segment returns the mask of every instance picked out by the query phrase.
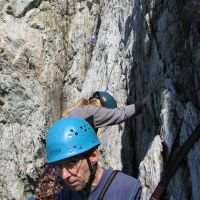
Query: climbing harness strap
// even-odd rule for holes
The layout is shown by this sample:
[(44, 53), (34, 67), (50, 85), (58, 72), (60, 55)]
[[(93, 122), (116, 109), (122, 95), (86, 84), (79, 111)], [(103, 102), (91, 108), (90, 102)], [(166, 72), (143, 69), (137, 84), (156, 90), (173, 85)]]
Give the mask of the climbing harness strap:
[(175, 156), (173, 157), (175, 158), (170, 160), (166, 163), (168, 163), (164, 171), (163, 176), (158, 184), (155, 189), (150, 198), (150, 200), (160, 200), (162, 197), (168, 184), (178, 168), (181, 163), (183, 159), (187, 154), (191, 148), (198, 139), (200, 136), (200, 124), (199, 124), (188, 138), (179, 149)]
[(104, 197), (110, 185), (115, 177), (119, 171), (120, 170), (116, 170), (112, 171), (112, 172), (105, 184), (98, 198), (98, 200), (103, 200)]

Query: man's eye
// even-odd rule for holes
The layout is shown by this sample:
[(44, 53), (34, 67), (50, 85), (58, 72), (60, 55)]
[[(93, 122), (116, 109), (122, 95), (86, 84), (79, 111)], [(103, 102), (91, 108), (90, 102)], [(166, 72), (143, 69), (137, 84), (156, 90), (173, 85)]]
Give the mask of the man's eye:
[(66, 163), (66, 167), (69, 168), (73, 168), (76, 164), (76, 162), (75, 161), (71, 161), (71, 162)]
[(62, 168), (62, 167), (57, 165), (53, 168), (56, 170), (61, 170)]

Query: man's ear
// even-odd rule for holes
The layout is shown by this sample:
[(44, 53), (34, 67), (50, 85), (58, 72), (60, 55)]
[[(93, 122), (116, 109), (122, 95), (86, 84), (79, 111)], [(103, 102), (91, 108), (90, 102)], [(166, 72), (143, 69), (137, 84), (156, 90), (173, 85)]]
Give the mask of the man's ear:
[(99, 156), (99, 150), (97, 149), (93, 149), (90, 155), (90, 161), (92, 165), (96, 164), (98, 162)]

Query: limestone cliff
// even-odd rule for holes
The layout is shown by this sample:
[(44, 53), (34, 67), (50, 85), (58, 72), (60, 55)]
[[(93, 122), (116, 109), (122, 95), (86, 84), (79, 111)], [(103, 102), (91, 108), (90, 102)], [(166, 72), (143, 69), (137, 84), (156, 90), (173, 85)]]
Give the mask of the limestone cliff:
[[(174, 153), (193, 131), (200, 121), (200, 66), (200, 4), (198, 0), (183, 1), (177, 0), (84, 0), (78, 1), (70, 0), (0, 0), (0, 199), (26, 199), (37, 183), (38, 175), (45, 160), (44, 152), (46, 132), (52, 122), (61, 117), (63, 110), (73, 105), (74, 101), (83, 96), (88, 98), (95, 90), (107, 90), (118, 100), (118, 106), (142, 100), (149, 92), (154, 91), (148, 107), (137, 118), (125, 123), (100, 130), (99, 136), (102, 142), (102, 165), (120, 169), (133, 176), (138, 176), (140, 169), (140, 176), (143, 187), (143, 199), (148, 199), (160, 176), (160, 172), (171, 151)], [(191, 199), (196, 200), (200, 199), (200, 183), (198, 178), (200, 174), (199, 148), (200, 144), (198, 140), (187, 156), (169, 185), (167, 192), (170, 199)], [(96, 37), (96, 45), (92, 47), (91, 42), (92, 35)], [(154, 139), (154, 143), (149, 147)]]

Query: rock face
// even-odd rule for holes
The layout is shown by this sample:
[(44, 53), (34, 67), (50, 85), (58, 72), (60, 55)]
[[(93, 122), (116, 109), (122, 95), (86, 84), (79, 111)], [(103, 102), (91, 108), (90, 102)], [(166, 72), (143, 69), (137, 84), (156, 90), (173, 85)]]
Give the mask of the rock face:
[(163, 161), (162, 154), (163, 150), (162, 141), (159, 135), (157, 135), (154, 139), (143, 161), (140, 163), (139, 170), (140, 171), (139, 178), (142, 185), (143, 190), (142, 191), (141, 199), (149, 199), (149, 198), (153, 192), (159, 181), (161, 177), (161, 173), (160, 173), (163, 169)]
[[(152, 175), (157, 170), (155, 176), (144, 181), (143, 199), (148, 199), (159, 178), (159, 172), (171, 152), (175, 153), (196, 127), (200, 121), (200, 84), (199, 80), (200, 74), (199, 64), (200, 60), (200, 4), (198, 0), (184, 1), (165, 0), (135, 1), (131, 0), (123, 1), (117, 0), (103, 1), (95, 0), (71, 1), (67, 0), (57, 1), (30, 0), (12, 1), (0, 0), (0, 7), (0, 166), (0, 199), (26, 199), (33, 190), (37, 182), (40, 169), (45, 161), (45, 139), (47, 130), (54, 121), (60, 118), (65, 108), (70, 107), (81, 97), (89, 97), (95, 90), (107, 90), (118, 100), (118, 106), (142, 100), (151, 90), (153, 94), (150, 101), (142, 114), (125, 123), (100, 130), (99, 135), (102, 142), (101, 150), (102, 154), (101, 164), (123, 170), (130, 175), (138, 176), (140, 162), (144, 159), (145, 167), (140, 167), (140, 173), (143, 177)], [(200, 199), (200, 183), (198, 178), (200, 174), (200, 163), (198, 158), (200, 144), (198, 140), (187, 156), (169, 185), (167, 192), (170, 199)], [(151, 144), (152, 150), (147, 151), (156, 134), (161, 136), (162, 144), (157, 142), (158, 148)], [(146, 162), (145, 154), (153, 160), (157, 159), (157, 163)], [(92, 35), (96, 37), (96, 45), (91, 45)], [(152, 185), (148, 182), (152, 178)]]

